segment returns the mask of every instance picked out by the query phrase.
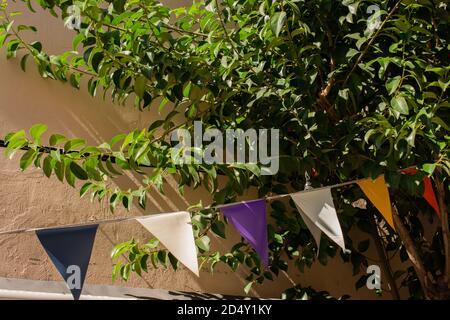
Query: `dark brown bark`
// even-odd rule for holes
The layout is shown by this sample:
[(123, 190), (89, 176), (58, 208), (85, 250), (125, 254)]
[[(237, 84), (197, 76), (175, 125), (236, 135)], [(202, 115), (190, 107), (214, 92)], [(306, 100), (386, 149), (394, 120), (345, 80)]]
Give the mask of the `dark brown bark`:
[(374, 216), (371, 221), (373, 232), (373, 238), (378, 255), (383, 265), (383, 269), (388, 283), (389, 283), (390, 289), (393, 299), (400, 300), (400, 296), (398, 288), (392, 273), (392, 269), (389, 262), (385, 249), (379, 234), (378, 229), (377, 223)]
[(406, 249), (409, 258), (415, 270), (420, 283), (424, 293), (426, 299), (430, 299), (431, 297), (429, 293), (428, 287), (431, 281), (428, 277), (427, 273), (419, 254), (418, 253), (414, 243), (406, 227), (403, 223), (395, 206), (392, 206), (393, 210), (393, 218), (396, 229)]

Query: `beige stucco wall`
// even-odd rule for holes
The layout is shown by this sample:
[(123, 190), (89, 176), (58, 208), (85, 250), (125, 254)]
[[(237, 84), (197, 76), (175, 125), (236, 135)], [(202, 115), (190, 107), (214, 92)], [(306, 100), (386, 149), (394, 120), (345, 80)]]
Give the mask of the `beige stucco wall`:
[[(90, 97), (85, 89), (78, 91), (67, 85), (55, 81), (42, 79), (30, 64), (26, 73), (20, 70), (18, 59), (7, 61), (3, 51), (0, 60), (0, 137), (4, 136), (7, 132), (27, 128), (36, 123), (47, 123), (51, 133), (61, 133), (71, 137), (81, 137), (94, 144), (106, 141), (118, 133), (148, 126), (151, 120), (158, 116), (155, 111), (138, 112), (132, 106), (124, 107)], [(0, 159), (0, 231), (20, 228), (71, 224), (119, 216), (145, 214), (135, 207), (129, 212), (119, 210), (112, 214), (105, 203), (92, 203), (86, 198), (80, 199), (77, 190), (59, 182), (55, 177), (47, 179), (40, 170), (30, 169), (22, 174), (18, 167), (18, 154), (11, 162), (2, 155)], [(325, 266), (318, 265), (303, 274), (291, 267), (288, 275), (281, 274), (275, 282), (267, 281), (263, 286), (255, 286), (250, 295), (265, 297), (279, 297), (282, 291), (296, 283), (322, 290), (328, 290), (334, 295), (348, 294), (361, 298), (375, 298), (375, 294), (365, 288), (355, 291), (354, 284), (358, 277), (353, 277), (351, 264), (343, 264), (338, 257)], [(183, 268), (177, 272), (161, 269), (151, 270), (143, 279), (133, 275), (128, 284), (118, 280), (115, 285), (243, 295), (245, 270), (233, 273), (226, 268), (220, 268), (212, 275), (207, 271), (202, 272), (199, 279)], [(60, 280), (59, 276), (32, 232), (27, 234), (0, 236), (0, 277), (46, 280)], [(112, 284), (110, 252), (114, 244), (134, 238), (145, 240), (150, 236), (136, 221), (117, 224), (103, 225), (99, 228), (86, 281), (89, 284)], [(70, 50), (71, 32), (63, 27), (64, 23), (39, 10), (37, 14), (26, 14), (16, 19), (38, 26), (39, 36), (48, 52), (54, 53)], [(153, 190), (146, 214), (182, 210), (201, 199), (205, 205), (210, 201), (210, 196), (203, 190), (187, 190), (184, 197), (176, 192), (176, 186), (168, 184), (166, 197)], [(213, 239), (215, 249), (228, 248), (240, 237), (229, 228), (228, 241)], [(115, 182), (122, 188), (135, 187), (139, 180), (137, 176), (129, 175)], [(12, 7), (21, 8), (20, 4), (10, 3)], [(246, 198), (254, 198), (255, 194), (249, 193)], [(382, 298), (390, 298), (390, 293), (385, 293)], [(375, 252), (368, 252), (369, 256), (376, 257)]]

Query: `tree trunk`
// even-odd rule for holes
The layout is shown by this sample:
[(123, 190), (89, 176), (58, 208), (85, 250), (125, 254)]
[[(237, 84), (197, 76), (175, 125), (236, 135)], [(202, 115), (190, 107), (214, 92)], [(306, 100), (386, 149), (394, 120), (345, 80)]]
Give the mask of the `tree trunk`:
[(397, 209), (394, 204), (392, 207), (393, 211), (393, 218), (395, 226), (402, 241), (406, 249), (409, 258), (415, 270), (424, 293), (426, 299), (431, 299), (428, 288), (430, 281), (427, 274), (426, 270), (417, 251), (414, 243), (408, 231), (402, 222)]

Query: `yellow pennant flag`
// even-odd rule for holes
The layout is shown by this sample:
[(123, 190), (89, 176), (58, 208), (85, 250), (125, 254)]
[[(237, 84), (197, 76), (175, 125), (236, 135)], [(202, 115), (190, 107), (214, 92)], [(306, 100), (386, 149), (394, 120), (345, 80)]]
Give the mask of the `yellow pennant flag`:
[(385, 182), (384, 175), (380, 175), (376, 180), (367, 179), (361, 180), (357, 182), (357, 183), (368, 198), (372, 203), (380, 212), (391, 227), (395, 230), (393, 219), (392, 209), (389, 194), (387, 186)]

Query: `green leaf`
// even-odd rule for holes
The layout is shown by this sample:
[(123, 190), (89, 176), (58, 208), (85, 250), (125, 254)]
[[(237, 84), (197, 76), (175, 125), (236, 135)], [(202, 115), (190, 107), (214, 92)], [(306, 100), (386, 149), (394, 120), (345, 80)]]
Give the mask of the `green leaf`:
[(158, 107), (158, 112), (161, 112), (162, 110), (169, 101), (168, 99), (164, 97), (161, 101)]
[(92, 188), (93, 184), (89, 182), (87, 183), (86, 183), (81, 187), (80, 192), (80, 198), (82, 198), (89, 190), (90, 189)]
[(148, 130), (150, 132), (160, 127), (162, 127), (165, 122), (163, 121), (165, 120), (157, 120), (153, 122), (152, 123), (149, 127)]
[(38, 41), (34, 41), (36, 42), (33, 42), (29, 45), (33, 48), (39, 52), (43, 51), (42, 50), (42, 43)]
[(58, 179), (62, 182), (63, 182), (64, 176), (65, 167), (63, 163), (61, 161), (57, 161), (55, 164), (55, 169), (54, 167), (55, 173)]
[(26, 135), (24, 130), (22, 128), (22, 130), (15, 132), (9, 133), (5, 138), (5, 142), (9, 143), (16, 139), (20, 138), (21, 139), (25, 138)]
[(439, 117), (438, 116), (434, 116), (432, 119), (432, 122), (438, 125), (439, 125), (445, 129), (445, 130), (450, 131), (450, 125), (448, 124), (443, 120)]
[(134, 155), (134, 158), (137, 162), (141, 156), (146, 154), (147, 152), (148, 154), (148, 150), (147, 148), (150, 143), (150, 141), (146, 141), (137, 151)]
[(114, 260), (118, 258), (123, 254), (129, 250), (134, 244), (134, 241), (132, 240), (125, 242), (119, 244), (115, 246), (111, 253), (111, 258)]
[(391, 99), (391, 105), (393, 109), (401, 114), (405, 115), (409, 114), (409, 110), (408, 105), (405, 98), (399, 94)]
[(43, 169), (44, 173), (48, 179), (51, 175), (54, 167), (55, 160), (49, 155), (44, 159), (43, 164)]
[(167, 265), (167, 255), (166, 251), (162, 250), (160, 250), (157, 255), (159, 261), (166, 269)]
[(154, 238), (150, 240), (144, 245), (146, 246), (151, 249), (152, 249), (156, 248), (159, 244), (159, 240), (156, 238)]
[(22, 171), (26, 170), (33, 162), (37, 154), (38, 153), (34, 150), (31, 149), (24, 153), (20, 160), (20, 167)]
[(366, 285), (368, 277), (369, 276), (365, 274), (361, 276), (355, 284), (355, 289), (357, 290), (361, 288)]
[(22, 138), (17, 138), (15, 139), (11, 139), (8, 143), (8, 145), (6, 149), (5, 150), (5, 154), (10, 160), (18, 150), (22, 148), (28, 144), (27, 140), (26, 140)]
[(122, 198), (122, 203), (124, 207), (128, 210), (130, 209), (132, 202), (132, 196), (129, 194), (124, 194)]
[(73, 38), (72, 43), (72, 49), (76, 51), (78, 46), (79, 45), (81, 41), (83, 41), (85, 37), (83, 33), (79, 33)]
[(56, 150), (51, 150), (50, 153), (51, 157), (57, 161), (61, 161), (61, 154), (59, 150), (58, 151)]
[(110, 158), (109, 157), (106, 161), (106, 165), (107, 169), (113, 174), (116, 175), (121, 175), (121, 171), (120, 173), (119, 171), (115, 169), (114, 165), (112, 163)]
[(67, 183), (74, 188), (75, 186), (75, 180), (76, 180), (75, 176), (70, 169), (71, 163), (72, 163), (70, 160), (70, 163), (66, 164), (64, 173)]
[(118, 200), (119, 202), (119, 197), (117, 193), (113, 193), (110, 197), (109, 202), (110, 210), (113, 211), (116, 207)]
[(77, 89), (81, 88), (80, 87), (80, 74), (79, 74), (74, 73), (70, 75), (70, 79), (69, 79), (71, 86)]
[(52, 134), (49, 140), (50, 146), (54, 146), (66, 140), (66, 137), (60, 134)]
[(141, 258), (140, 261), (140, 265), (141, 269), (145, 271), (146, 272), (148, 272), (147, 263), (148, 258), (149, 256), (148, 254), (144, 254)]
[(74, 175), (77, 178), (81, 180), (87, 180), (88, 178), (88, 176), (85, 170), (75, 162), (71, 162), (69, 166), (71, 171)]
[(0, 34), (0, 47), (3, 47), (5, 40), (11, 35), (9, 34), (5, 33), (7, 34)]
[(436, 168), (436, 163), (426, 163), (428, 164), (423, 164), (422, 166), (422, 170), (428, 173), (428, 175), (432, 175), (434, 171)]
[(175, 271), (178, 269), (179, 262), (177, 258), (171, 253), (169, 251), (168, 255), (169, 261), (172, 267)]
[(132, 271), (133, 271), (140, 276), (142, 276), (141, 267), (140, 260), (139, 262), (140, 257), (140, 255), (132, 264)]
[(99, 69), (99, 66), (102, 61), (104, 57), (103, 53), (101, 52), (96, 52), (93, 56), (91, 62), (92, 67), (95, 72), (98, 73)]
[(31, 0), (26, 0), (26, 3), (28, 8), (31, 12), (36, 13), (36, 12), (32, 6), (31, 4)]
[(131, 268), (130, 264), (125, 264), (127, 265), (122, 266), (121, 271), (121, 276), (123, 280), (128, 281), (130, 273), (131, 273)]
[(216, 221), (212, 224), (211, 229), (212, 231), (220, 237), (225, 239), (225, 224), (221, 221)]
[(144, 95), (146, 84), (147, 79), (143, 76), (138, 76), (140, 77), (136, 78), (134, 86), (134, 90), (138, 97), (142, 99)]
[(41, 168), (41, 160), (44, 154), (38, 152), (36, 155), (34, 162), (34, 166), (37, 168)]
[(249, 293), (251, 289), (254, 282), (253, 281), (248, 283), (247, 283), (244, 288), (244, 292), (247, 294)]
[(31, 133), (29, 134), (33, 137), (34, 141), (36, 144), (40, 144), (40, 140), (42, 135), (47, 131), (48, 127), (47, 125), (43, 124), (36, 124), (34, 125), (33, 125), (29, 132)]
[(81, 146), (85, 145), (85, 140), (76, 138), (74, 139), (72, 139), (67, 142), (66, 143), (64, 146), (64, 151), (67, 152), (71, 151)]
[(204, 251), (209, 251), (210, 247), (210, 238), (207, 236), (203, 236), (195, 241), (197, 247)]
[(123, 263), (119, 262), (118, 263), (114, 265), (112, 273), (112, 281), (114, 282), (117, 278), (117, 277), (120, 273), (120, 271), (122, 267), (122, 264)]
[(114, 10), (119, 14), (124, 12), (124, 8), (126, 3), (126, 0), (114, 0), (113, 2), (112, 0)]
[(389, 95), (391, 95), (396, 92), (401, 81), (401, 76), (396, 76), (396, 77), (389, 79), (386, 83), (386, 88), (388, 92)]
[(263, 272), (265, 273), (263, 274), (266, 279), (268, 279), (272, 281), (274, 280), (273, 277), (272, 273), (269, 271), (265, 271), (267, 272)]
[(111, 148), (117, 143), (124, 139), (127, 135), (125, 134), (119, 134), (115, 136), (111, 139), (111, 140), (109, 144)]
[(17, 53), (18, 48), (19, 50), (20, 41), (15, 39), (10, 41), (7, 46), (7, 59), (15, 58)]
[(26, 69), (26, 62), (29, 56), (29, 54), (25, 54), (21, 59), (20, 64), (21, 68), (25, 73)]
[(97, 87), (98, 83), (98, 80), (95, 80), (95, 78), (91, 78), (88, 82), (88, 91), (89, 93), (93, 98), (96, 94)]
[(270, 22), (271, 27), (273, 34), (277, 37), (278, 37), (281, 31), (286, 20), (286, 14), (283, 10), (283, 12), (277, 12), (271, 17)]

